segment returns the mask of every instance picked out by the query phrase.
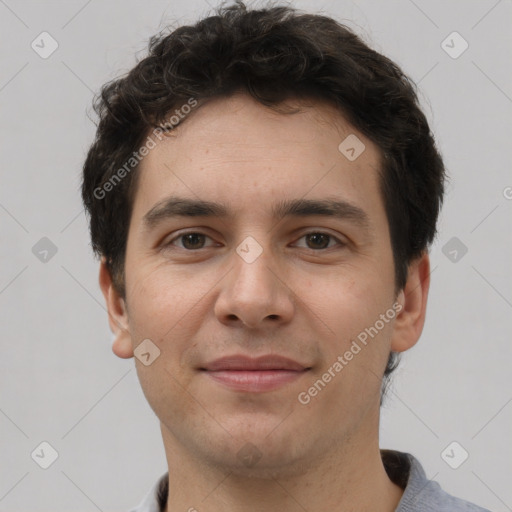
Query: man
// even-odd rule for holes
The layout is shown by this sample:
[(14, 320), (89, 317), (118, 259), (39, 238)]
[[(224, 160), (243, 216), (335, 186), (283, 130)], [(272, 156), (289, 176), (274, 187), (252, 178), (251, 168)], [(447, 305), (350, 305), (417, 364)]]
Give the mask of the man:
[(135, 511), (383, 511), (476, 511), (484, 509), (445, 494), (436, 483), (428, 481), (420, 464), (412, 455), (378, 449), (380, 403), (398, 355), (418, 342), (424, 323), (430, 271), (428, 248), (433, 241), (444, 188), (444, 167), (410, 81), (393, 62), (368, 48), (357, 36), (328, 17), (300, 14), (288, 6), (249, 11), (240, 1), (197, 23), (151, 39), (149, 54), (127, 76), (106, 85), (96, 106), (100, 117), (97, 135), (84, 164), (83, 200), (89, 214), (93, 248), (101, 256), (100, 283), (108, 308), (110, 326), (115, 335), (113, 353), (122, 358), (134, 357), (144, 393), (160, 422), (169, 470)]

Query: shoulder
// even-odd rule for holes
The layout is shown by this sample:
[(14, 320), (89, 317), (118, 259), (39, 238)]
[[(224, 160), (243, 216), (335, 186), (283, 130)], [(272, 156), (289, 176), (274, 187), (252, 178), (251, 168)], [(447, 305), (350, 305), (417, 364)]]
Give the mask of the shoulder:
[(474, 504), (446, 493), (437, 482), (427, 479), (425, 472), (420, 462), (412, 454), (383, 450), (382, 457), (387, 471), (391, 479), (404, 488), (404, 494), (395, 512), (491, 512)]

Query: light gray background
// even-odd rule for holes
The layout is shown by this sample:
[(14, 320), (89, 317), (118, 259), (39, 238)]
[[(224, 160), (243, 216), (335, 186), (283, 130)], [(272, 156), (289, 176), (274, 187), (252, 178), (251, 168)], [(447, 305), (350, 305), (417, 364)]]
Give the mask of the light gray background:
[[(87, 116), (93, 95), (104, 82), (131, 68), (144, 51), (148, 37), (169, 22), (190, 22), (210, 10), (205, 0), (148, 1), (30, 1), (0, 0), (0, 101), (1, 105), (0, 272), (1, 366), (0, 379), (0, 511), (124, 511), (135, 505), (166, 468), (158, 421), (143, 398), (132, 360), (120, 360), (111, 353), (111, 336), (97, 279), (98, 264), (93, 258), (79, 192), (81, 166), (95, 127)], [(497, 512), (512, 510), (512, 404), (511, 371), (512, 253), (511, 234), (512, 190), (511, 157), (512, 126), (511, 35), (512, 3), (508, 0), (468, 0), (318, 1), (291, 2), (302, 9), (324, 12), (345, 21), (377, 49), (391, 57), (420, 85), (421, 96), (451, 176), (440, 224), (440, 234), (431, 252), (433, 272), (426, 327), (419, 344), (404, 357), (383, 412), (381, 446), (412, 452), (423, 462), (428, 475), (449, 491)], [(60, 455), (54, 464), (44, 471), (29, 455), (43, 441), (49, 442)], [(469, 453), (469, 459), (456, 470), (447, 466), (440, 453), (455, 440)], [(48, 59), (42, 59), (30, 46), (41, 31), (48, 31), (60, 46)], [(455, 60), (444, 51), (440, 43), (455, 30), (470, 44), (468, 50)], [(59, 250), (46, 264), (36, 258), (31, 249), (45, 235)], [(454, 263), (443, 254), (442, 247), (455, 236), (469, 248), (467, 254)]]

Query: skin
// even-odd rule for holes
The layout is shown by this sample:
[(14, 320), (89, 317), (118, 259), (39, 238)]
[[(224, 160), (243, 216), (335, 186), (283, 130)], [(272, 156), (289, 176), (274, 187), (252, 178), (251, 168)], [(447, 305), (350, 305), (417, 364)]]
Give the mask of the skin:
[[(404, 491), (389, 480), (382, 463), (378, 442), (381, 379), (390, 351), (404, 352), (416, 343), (423, 329), (429, 284), (428, 253), (411, 263), (406, 288), (395, 294), (394, 267), (387, 219), (378, 186), (379, 149), (328, 105), (315, 101), (305, 104), (290, 100), (289, 105), (302, 105), (300, 112), (285, 116), (263, 106), (243, 93), (227, 98), (218, 98), (200, 107), (143, 159), (130, 223), (125, 264), (126, 298), (119, 297), (103, 260), (100, 267), (100, 283), (108, 308), (111, 328), (115, 335), (113, 350), (118, 357), (129, 358), (142, 340), (151, 338), (161, 354), (149, 367), (135, 360), (143, 392), (160, 421), (170, 476), (167, 512), (195, 509), (199, 511), (321, 510), (394, 511)], [(231, 354), (253, 355), (281, 354), (311, 368), (297, 379), (278, 389), (262, 393), (237, 392), (220, 385), (198, 369), (208, 361)], [(335, 197), (363, 209), (368, 218), (367, 230), (351, 220), (314, 215), (277, 220), (270, 214), (275, 203), (284, 199), (323, 199)], [(171, 195), (222, 203), (229, 209), (229, 217), (169, 217), (149, 231), (142, 219), (158, 202)], [(402, 309), (306, 406), (296, 398), (314, 384), (345, 353), (358, 334), (374, 324), (396, 302)], [(365, 151), (352, 163), (337, 148), (349, 134), (355, 134), (365, 145)], [(235, 250), (248, 235), (261, 245), (262, 255), (248, 264)], [(237, 454), (244, 447), (261, 457), (249, 467)], [(205, 234), (190, 245), (181, 237), (184, 231)], [(312, 232), (331, 236), (311, 239)]]

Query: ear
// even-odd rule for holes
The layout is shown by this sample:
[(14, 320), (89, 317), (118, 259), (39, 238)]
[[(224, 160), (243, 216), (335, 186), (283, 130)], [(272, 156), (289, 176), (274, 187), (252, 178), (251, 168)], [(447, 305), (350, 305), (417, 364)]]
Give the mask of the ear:
[(416, 344), (422, 332), (425, 320), (426, 312), (426, 307), (430, 282), (430, 262), (428, 253), (425, 252), (421, 257), (415, 260), (409, 265), (407, 281), (403, 290), (401, 290), (398, 296), (397, 301), (402, 307), (396, 318), (391, 343), (391, 350), (395, 352), (402, 352), (407, 350)]
[(106, 302), (108, 313), (110, 329), (114, 334), (114, 340), (112, 348), (114, 354), (121, 358), (130, 358), (134, 356), (132, 342), (128, 327), (128, 315), (124, 299), (118, 293), (115, 289), (110, 272), (107, 267), (105, 258), (101, 258), (99, 274), (99, 283)]

